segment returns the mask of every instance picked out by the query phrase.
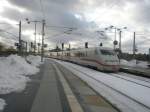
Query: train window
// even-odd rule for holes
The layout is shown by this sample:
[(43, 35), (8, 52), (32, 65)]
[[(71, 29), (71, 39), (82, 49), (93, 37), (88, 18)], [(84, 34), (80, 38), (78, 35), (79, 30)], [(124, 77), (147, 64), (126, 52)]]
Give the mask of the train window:
[(115, 53), (113, 51), (109, 50), (100, 50), (100, 52), (104, 55), (115, 55)]

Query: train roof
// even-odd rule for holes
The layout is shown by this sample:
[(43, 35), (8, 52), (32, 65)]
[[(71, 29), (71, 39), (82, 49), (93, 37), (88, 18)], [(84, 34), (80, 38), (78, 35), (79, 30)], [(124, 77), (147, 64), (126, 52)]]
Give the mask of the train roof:
[(101, 49), (110, 50), (114, 50), (112, 48), (106, 47), (93, 47), (89, 48), (83, 48), (71, 50), (72, 51), (77, 51), (84, 50), (82, 51), (86, 50), (90, 50)]
[(73, 50), (77, 50), (88, 49), (93, 49), (97, 48), (104, 49), (111, 49), (107, 47), (91, 47), (89, 48), (81, 48), (75, 49)]
[[(70, 51), (80, 51), (83, 50), (81, 51), (90, 50), (101, 49), (110, 50), (114, 50), (112, 48), (106, 47), (92, 47), (90, 48), (84, 48), (72, 49)], [(63, 51), (68, 51), (69, 52), (69, 50), (65, 50)], [(60, 50), (59, 52), (61, 52)]]

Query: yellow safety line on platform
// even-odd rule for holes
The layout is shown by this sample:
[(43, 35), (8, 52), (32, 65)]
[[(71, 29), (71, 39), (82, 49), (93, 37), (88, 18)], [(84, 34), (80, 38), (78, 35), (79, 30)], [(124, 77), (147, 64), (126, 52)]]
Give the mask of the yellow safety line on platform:
[(66, 80), (63, 75), (62, 75), (60, 71), (54, 63), (53, 66), (54, 66), (59, 77), (61, 82), (64, 89), (64, 91), (66, 95), (68, 101), (71, 109), (72, 111), (73, 112), (84, 112), (82, 108), (74, 95)]

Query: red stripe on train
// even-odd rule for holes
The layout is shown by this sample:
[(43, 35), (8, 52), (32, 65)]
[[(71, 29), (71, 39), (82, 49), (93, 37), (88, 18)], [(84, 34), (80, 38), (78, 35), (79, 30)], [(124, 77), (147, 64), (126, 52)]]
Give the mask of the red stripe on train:
[(88, 59), (82, 59), (80, 60), (92, 61), (104, 66), (110, 66), (115, 67), (113, 66), (117, 67), (115, 66), (119, 67), (119, 65), (111, 65), (105, 64), (99, 61), (100, 60)]

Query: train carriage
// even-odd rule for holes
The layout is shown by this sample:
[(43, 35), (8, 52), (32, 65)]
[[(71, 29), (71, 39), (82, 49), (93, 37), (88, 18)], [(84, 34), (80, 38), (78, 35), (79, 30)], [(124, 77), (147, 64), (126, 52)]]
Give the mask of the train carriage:
[(118, 71), (120, 67), (119, 66), (119, 60), (116, 53), (112, 49), (104, 47), (97, 47), (93, 48), (88, 48), (73, 50), (67, 51), (55, 52), (51, 52), (51, 57), (54, 58), (55, 58), (63, 60), (72, 62), (96, 68), (102, 71), (109, 71), (116, 72)]

